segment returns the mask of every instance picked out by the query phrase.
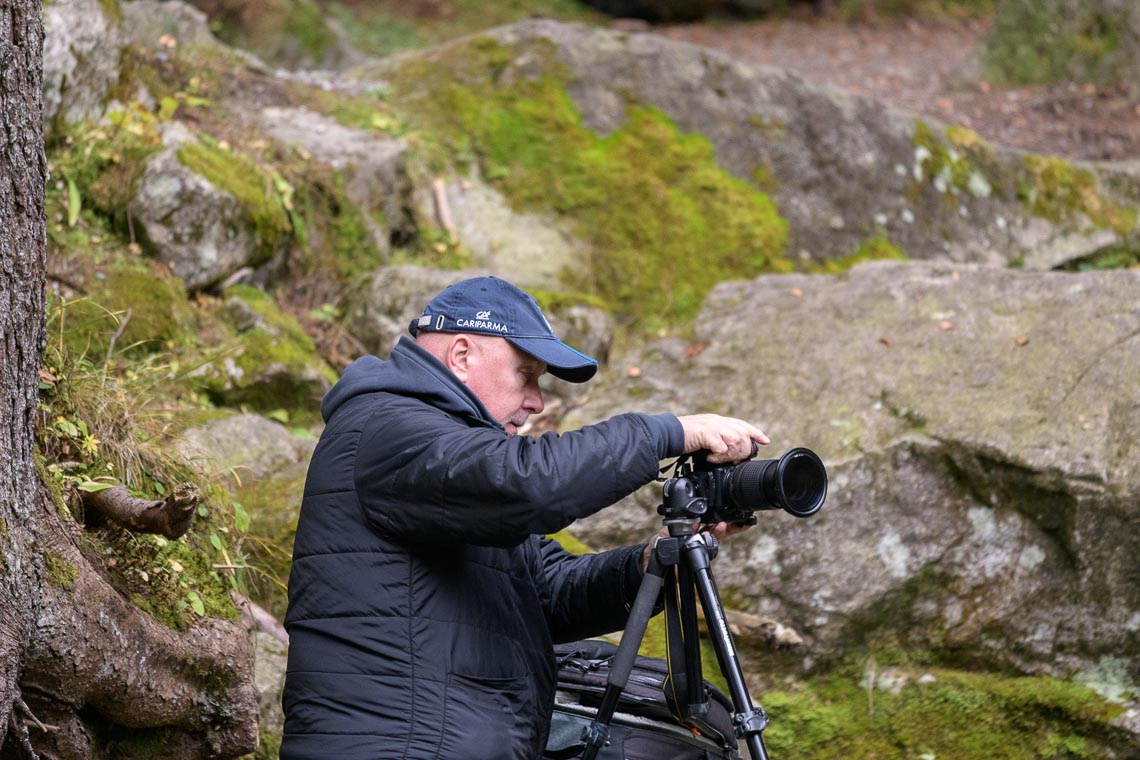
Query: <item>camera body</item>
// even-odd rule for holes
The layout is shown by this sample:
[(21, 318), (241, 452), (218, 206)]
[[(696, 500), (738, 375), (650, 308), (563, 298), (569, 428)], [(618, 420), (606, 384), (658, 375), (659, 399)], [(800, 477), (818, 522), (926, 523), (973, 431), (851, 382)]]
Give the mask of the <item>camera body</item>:
[(692, 463), (678, 463), (678, 475), (666, 481), (660, 511), (667, 518), (697, 519), (710, 524), (720, 522), (743, 524), (756, 524), (755, 511), (781, 509), (797, 517), (807, 517), (820, 510), (826, 497), (827, 485), (826, 469), (818, 456), (808, 448), (793, 448), (776, 460), (750, 460), (733, 465), (714, 465), (707, 462), (706, 455), (694, 456)]

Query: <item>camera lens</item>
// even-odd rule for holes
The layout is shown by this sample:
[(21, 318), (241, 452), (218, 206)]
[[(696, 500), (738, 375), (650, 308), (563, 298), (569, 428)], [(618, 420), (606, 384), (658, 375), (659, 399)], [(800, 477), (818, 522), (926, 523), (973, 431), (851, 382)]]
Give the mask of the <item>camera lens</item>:
[(827, 487), (826, 471), (822, 462), (814, 452), (805, 448), (795, 448), (784, 454), (780, 459), (744, 462), (733, 468), (727, 493), (734, 506), (740, 509), (756, 509), (761, 510), (782, 509), (797, 517), (807, 517), (818, 511), (825, 500)]

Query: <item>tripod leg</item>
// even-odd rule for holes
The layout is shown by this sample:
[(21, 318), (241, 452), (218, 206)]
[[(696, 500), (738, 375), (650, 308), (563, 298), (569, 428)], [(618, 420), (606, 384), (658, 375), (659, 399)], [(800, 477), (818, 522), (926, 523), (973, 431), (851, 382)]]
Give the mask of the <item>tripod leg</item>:
[(614, 656), (601, 704), (593, 722), (582, 730), (582, 740), (587, 747), (582, 756), (583, 760), (594, 760), (598, 752), (608, 739), (609, 725), (622, 691), (626, 686), (646, 629), (663, 586), (664, 570), (655, 551), (640, 586), (625, 629)]
[(678, 578), (676, 588), (680, 610), (679, 620), (680, 636), (674, 636), (674, 631), (670, 628), (668, 640), (671, 678), (675, 675), (672, 671), (675, 661), (672, 649), (674, 643), (683, 645), (683, 670), (680, 674), (680, 682), (673, 695), (683, 717), (700, 717), (707, 711), (707, 704), (703, 686), (702, 664), (700, 655), (699, 632), (691, 567), (683, 563), (678, 566)]
[(693, 571), (694, 582), (705, 614), (706, 621), (721, 670), (726, 679), (735, 709), (734, 721), (738, 737), (744, 737), (753, 760), (767, 760), (768, 756), (761, 737), (762, 732), (769, 722), (762, 708), (753, 705), (747, 689), (723, 608), (710, 568), (710, 559), (707, 551), (686, 551), (685, 556)]

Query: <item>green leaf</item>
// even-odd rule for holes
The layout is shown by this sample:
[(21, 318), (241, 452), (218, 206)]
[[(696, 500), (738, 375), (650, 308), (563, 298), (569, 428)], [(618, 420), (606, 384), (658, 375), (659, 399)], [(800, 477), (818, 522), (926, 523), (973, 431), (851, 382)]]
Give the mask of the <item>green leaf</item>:
[(248, 530), (250, 525), (250, 517), (248, 513), (240, 502), (234, 501), (232, 503), (234, 514), (235, 525), (239, 531), (244, 532)]
[(211, 544), (216, 550), (221, 551), (223, 550), (223, 545), (221, 540), (216, 533), (211, 533), (209, 539)]
[(67, 178), (69, 200), (68, 205), (68, 226), (73, 227), (77, 224), (81, 208), (81, 198), (78, 187), (72, 178)]
[(158, 120), (162, 122), (167, 122), (171, 121), (179, 106), (179, 102), (174, 98), (169, 97), (165, 97), (161, 99), (160, 109), (158, 115)]
[(78, 437), (79, 433), (79, 430), (72, 422), (61, 416), (56, 419), (55, 425), (56, 429), (62, 433), (71, 437)]
[(199, 616), (205, 616), (205, 607), (203, 602), (197, 592), (192, 591), (187, 594), (187, 599), (195, 613)]
[(207, 518), (209, 513), (207, 507), (203, 504), (199, 504), (197, 511), (199, 516), (203, 518)]
[(115, 483), (100, 482), (92, 480), (88, 480), (78, 483), (76, 487), (83, 491), (92, 493), (97, 492), (111, 488), (115, 486)]

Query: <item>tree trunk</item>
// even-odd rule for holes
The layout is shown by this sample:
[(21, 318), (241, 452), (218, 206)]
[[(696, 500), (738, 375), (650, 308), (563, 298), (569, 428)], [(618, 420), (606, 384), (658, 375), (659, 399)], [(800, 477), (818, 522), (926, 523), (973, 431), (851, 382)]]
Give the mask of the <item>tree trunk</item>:
[(39, 0), (0, 0), (0, 736), (4, 735), (18, 690), (17, 678), (42, 600), (36, 590), (42, 585), (43, 559), (36, 549), (39, 491), (33, 456), (37, 379), (45, 338), (44, 284), (46, 265), (46, 238), (43, 201), (46, 173), (41, 120), (43, 28)]
[(38, 377), (45, 341), (46, 235), (44, 197), (47, 168), (43, 145), (42, 110), (43, 29), (40, 0), (0, 0), (0, 757), (90, 758), (117, 757), (203, 758), (240, 756), (257, 747), (257, 696), (252, 677), (252, 650), (246, 630), (225, 621), (206, 621), (181, 634), (150, 618), (113, 589), (82, 553), (81, 526), (60, 516), (37, 477), (34, 439)]

